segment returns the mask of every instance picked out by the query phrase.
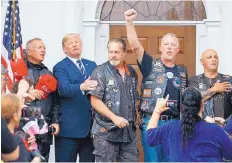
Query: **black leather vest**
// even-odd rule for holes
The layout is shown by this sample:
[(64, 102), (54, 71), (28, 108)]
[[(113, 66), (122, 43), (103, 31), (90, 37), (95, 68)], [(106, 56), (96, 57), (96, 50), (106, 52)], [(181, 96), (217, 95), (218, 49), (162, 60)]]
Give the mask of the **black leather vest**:
[[(229, 117), (232, 113), (232, 92), (228, 93), (223, 93), (216, 95), (218, 96), (218, 100), (220, 100), (223, 106), (224, 112), (224, 117), (225, 119)], [(204, 102), (204, 108), (203, 115), (203, 119), (207, 116), (214, 117), (214, 97), (211, 97), (210, 99)], [(204, 82), (203, 74), (201, 74), (197, 76), (196, 81), (197, 79), (196, 83), (198, 83), (198, 88), (201, 92), (206, 91), (209, 89)], [(232, 77), (227, 75), (221, 74), (219, 74), (222, 81), (219, 82), (228, 82), (232, 83)]]
[[(147, 113), (152, 114), (153, 111), (156, 104), (157, 98), (162, 98), (164, 95), (166, 89), (168, 78), (163, 64), (160, 59), (154, 59), (152, 65), (152, 69), (149, 75), (145, 80), (144, 78), (141, 88), (141, 93), (139, 110), (143, 113)], [(186, 89), (187, 83), (187, 71), (185, 67), (183, 66), (177, 65), (179, 74), (180, 81), (178, 89), (180, 90), (181, 94)]]
[[(105, 105), (116, 115), (120, 115), (120, 102), (121, 104), (120, 97), (121, 95), (119, 87), (120, 83), (118, 83), (113, 71), (114, 71), (112, 66), (111, 66), (109, 62), (107, 62), (102, 65), (99, 66), (105, 67), (100, 69), (99, 70), (98, 75), (102, 76), (105, 80), (105, 91), (102, 100)], [(129, 89), (132, 101), (134, 108), (132, 111), (133, 113), (134, 123), (136, 120), (135, 103), (138, 98), (137, 87), (137, 75), (134, 69), (129, 65), (127, 65), (128, 70), (129, 68), (130, 74), (130, 79), (132, 84)], [(108, 129), (114, 125), (112, 121), (105, 117), (95, 112), (95, 117), (92, 130), (93, 135), (98, 133), (100, 128), (103, 127), (107, 129)]]

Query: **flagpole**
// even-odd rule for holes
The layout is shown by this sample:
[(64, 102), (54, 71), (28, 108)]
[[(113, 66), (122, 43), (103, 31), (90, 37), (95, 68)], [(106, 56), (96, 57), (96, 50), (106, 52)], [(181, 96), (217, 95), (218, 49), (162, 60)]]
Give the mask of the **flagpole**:
[(4, 27), (3, 38), (2, 45), (2, 49), (1, 60), (4, 65), (8, 70), (8, 75), (7, 73), (8, 79), (8, 86), (7, 84), (8, 92), (11, 90), (13, 84), (16, 79), (16, 77), (18, 74), (18, 70), (21, 71), (19, 67), (18, 69), (14, 67), (14, 71), (13, 72), (12, 66), (16, 64), (18, 63), (16, 62), (23, 60), (22, 56), (22, 40), (21, 29), (19, 13), (19, 7), (18, 0), (8, 0), (8, 2), (5, 20)]
[(12, 59), (14, 60), (16, 57), (16, 25), (15, 21), (16, 23), (15, 16), (15, 0), (12, 0), (12, 20), (13, 18), (12, 23), (13, 29), (12, 34), (12, 38), (13, 50)]
[[(12, 30), (13, 28), (12, 33), (12, 43), (13, 49), (12, 56), (12, 60), (15, 60), (16, 58), (16, 25), (15, 21), (16, 23), (15, 18), (15, 0), (12, 0), (12, 20), (13, 18), (12, 23), (12, 28), (13, 26)], [(13, 77), (13, 82), (15, 82), (15, 74)]]

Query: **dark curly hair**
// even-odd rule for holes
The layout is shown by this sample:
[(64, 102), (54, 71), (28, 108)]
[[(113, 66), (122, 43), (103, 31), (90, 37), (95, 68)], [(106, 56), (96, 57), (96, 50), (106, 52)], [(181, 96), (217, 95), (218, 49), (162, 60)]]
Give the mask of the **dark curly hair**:
[(194, 131), (195, 126), (196, 122), (200, 121), (201, 119), (201, 118), (198, 114), (201, 108), (202, 97), (200, 92), (197, 89), (193, 88), (190, 88), (186, 89), (182, 97), (182, 123), (181, 127), (182, 141), (182, 146), (184, 147), (187, 143), (190, 138), (191, 140), (192, 134)]

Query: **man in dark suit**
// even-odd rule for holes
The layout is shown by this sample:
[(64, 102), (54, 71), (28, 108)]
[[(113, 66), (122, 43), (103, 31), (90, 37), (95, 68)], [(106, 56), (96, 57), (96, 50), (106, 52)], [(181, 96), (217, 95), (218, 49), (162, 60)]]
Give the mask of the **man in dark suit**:
[(58, 91), (60, 98), (60, 131), (59, 135), (55, 139), (55, 148), (56, 162), (76, 162), (77, 154), (79, 154), (79, 162), (91, 162), (95, 161), (93, 153), (94, 147), (90, 136), (91, 122), (91, 106), (90, 102), (85, 94), (85, 91), (91, 90), (95, 89), (98, 83), (89, 77), (96, 66), (95, 62), (81, 58), (82, 47), (82, 43), (79, 34), (70, 33), (65, 36), (62, 41), (63, 50), (67, 57), (55, 65), (53, 69), (54, 75), (58, 82)]

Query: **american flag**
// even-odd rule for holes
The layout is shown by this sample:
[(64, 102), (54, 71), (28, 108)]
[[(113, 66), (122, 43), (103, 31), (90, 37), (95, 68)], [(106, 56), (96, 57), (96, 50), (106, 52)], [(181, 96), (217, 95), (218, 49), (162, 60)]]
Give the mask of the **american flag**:
[(22, 40), (21, 29), (19, 13), (19, 4), (17, 0), (9, 0), (6, 13), (4, 28), (3, 37), (2, 47), (1, 56), (1, 62), (8, 70), (8, 90), (10, 90), (14, 81), (14, 78), (10, 64), (10, 60), (13, 60), (17, 58), (23, 58)]

